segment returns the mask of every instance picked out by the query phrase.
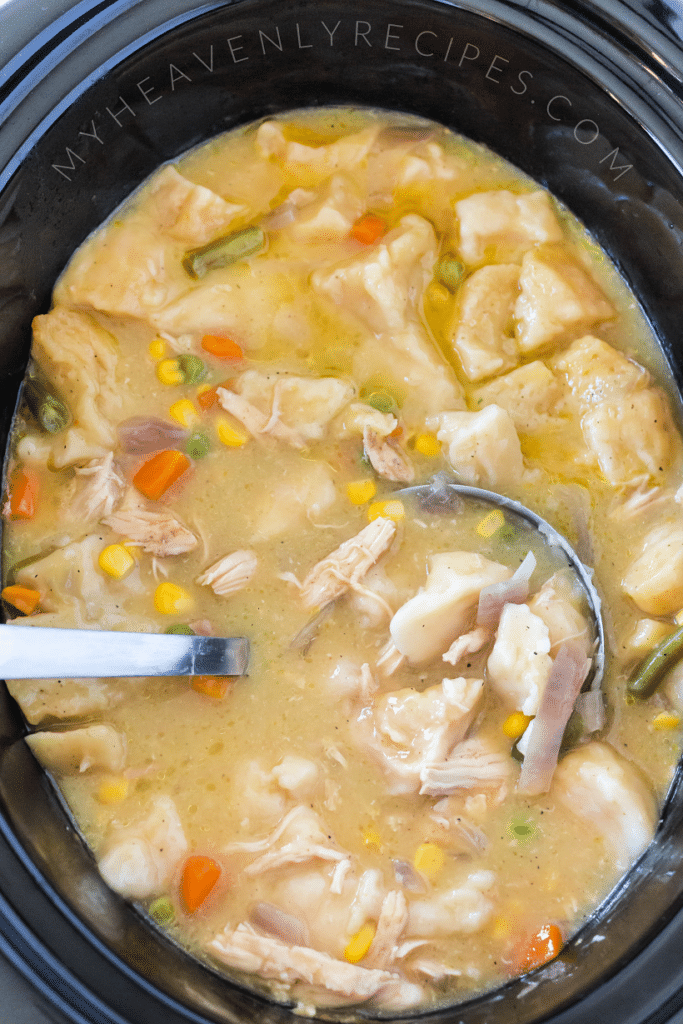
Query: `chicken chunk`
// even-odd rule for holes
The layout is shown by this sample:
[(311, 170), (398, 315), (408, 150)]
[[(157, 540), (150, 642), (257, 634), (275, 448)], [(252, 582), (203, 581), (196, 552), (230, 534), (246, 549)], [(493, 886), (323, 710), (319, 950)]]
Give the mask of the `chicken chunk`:
[(265, 842), (266, 848), (262, 854), (244, 868), (243, 874), (250, 877), (281, 868), (286, 865), (302, 864), (314, 860), (340, 862), (348, 857), (347, 853), (331, 844), (329, 834), (323, 827), (316, 813), (303, 805), (291, 811)]
[(201, 585), (210, 586), (216, 595), (225, 597), (237, 592), (245, 587), (252, 579), (258, 566), (258, 560), (256, 554), (249, 550), (239, 550), (226, 555), (197, 577), (196, 582)]
[(492, 893), (496, 880), (495, 873), (485, 870), (479, 870), (468, 875), (462, 884), (446, 892), (434, 894), (429, 898), (411, 900), (407, 935), (435, 938), (455, 933), (472, 934), (482, 929), (490, 921), (496, 906)]
[(356, 535), (343, 543), (333, 552), (314, 566), (305, 577), (301, 589), (301, 596), (304, 607), (310, 609), (323, 606), (336, 599), (348, 589), (357, 585), (390, 545), (396, 532), (395, 522), (383, 517), (378, 517)]
[(65, 773), (84, 772), (91, 769), (115, 772), (123, 769), (126, 756), (126, 746), (125, 737), (110, 725), (99, 724), (65, 731), (53, 731), (33, 733), (26, 737), (26, 741), (36, 757), (46, 769), (60, 774)]
[(565, 339), (570, 332), (577, 333), (614, 317), (615, 310), (588, 273), (559, 247), (548, 247), (528, 252), (523, 259), (519, 281), (520, 293), (515, 306), (515, 316), (518, 322), (516, 335), (521, 354), (526, 354), (546, 348)]
[(427, 421), (428, 428), (437, 431), (437, 437), (446, 449), (447, 457), (452, 467), (464, 483), (496, 490), (517, 483), (523, 478), (525, 469), (519, 438), (511, 418), (505, 410), (496, 405), (489, 405), (479, 412), (445, 412)]
[(432, 686), (421, 692), (408, 688), (381, 695), (375, 699), (372, 711), (372, 735), (368, 729), (368, 716), (364, 711), (358, 720), (359, 734), (366, 737), (365, 745), (379, 756), (390, 777), (393, 792), (410, 792), (417, 789), (424, 767), (445, 760), (451, 749), (463, 739), (476, 713), (483, 691), (483, 679), (443, 679), (441, 686)]
[[(79, 441), (95, 448), (93, 457), (102, 456), (106, 453), (96, 448), (112, 449), (116, 441), (114, 423), (123, 404), (117, 380), (118, 357), (114, 338), (84, 312), (57, 307), (48, 314), (36, 317), (33, 322), (33, 349), (36, 360), (56, 387), (69, 408), (75, 424), (67, 430), (66, 435), (74, 434), (77, 450)], [(68, 436), (59, 435), (53, 443), (53, 462), (58, 469), (77, 461), (87, 461), (82, 452), (79, 459), (71, 459), (69, 453), (71, 447)]]
[(473, 630), (463, 634), (455, 639), (449, 648), (442, 656), (443, 660), (454, 666), (466, 655), (478, 652), (491, 639), (491, 634), (489, 630), (480, 626)]
[(421, 781), (420, 794), (441, 797), (448, 796), (459, 791), (472, 791), (477, 794), (491, 792), (505, 793), (506, 785), (512, 774), (513, 762), (507, 753), (494, 745), (491, 741), (475, 737), (459, 743), (445, 760), (425, 766), (422, 770), (420, 776)]
[(499, 262), (516, 257), (526, 250), (541, 243), (558, 242), (562, 239), (562, 230), (555, 214), (551, 200), (547, 193), (539, 191), (518, 195), (503, 189), (477, 193), (455, 203), (455, 211), (459, 222), (460, 234), (459, 252), (467, 264), (476, 265), (489, 260)]
[(643, 851), (653, 837), (657, 819), (656, 803), (652, 791), (634, 766), (618, 754), (606, 743), (592, 742), (567, 754), (556, 768), (550, 794), (585, 823), (588, 828), (602, 838), (617, 870), (624, 871)]
[(540, 431), (547, 425), (551, 416), (560, 414), (563, 402), (563, 394), (560, 381), (543, 362), (537, 360), (517, 368), (474, 390), (471, 396), (471, 403), (475, 411), (491, 405), (496, 405), (507, 412), (519, 434), (528, 434)]
[(396, 977), (388, 971), (370, 969), (333, 958), (329, 954), (306, 947), (289, 945), (275, 938), (258, 935), (245, 925), (239, 925), (235, 930), (229, 927), (209, 943), (209, 952), (217, 958), (235, 969), (251, 973), (286, 984), (301, 982), (323, 988), (344, 998), (359, 1001), (368, 1000)]
[(173, 800), (166, 796), (159, 796), (154, 800), (146, 817), (140, 822), (123, 827), (114, 827), (98, 858), (98, 867), (106, 883), (124, 897), (132, 899), (144, 899), (162, 892), (168, 885), (188, 847), (180, 818)]
[(425, 587), (402, 606), (393, 616), (390, 626), (392, 640), (397, 649), (413, 664), (422, 664), (446, 652), (454, 640), (467, 630), (478, 602), (480, 592), (484, 587), (510, 578), (513, 572), (502, 564), (493, 562), (478, 554), (465, 552), (431, 554), (428, 561), (429, 571)]
[(394, 962), (400, 937), (404, 931), (408, 922), (408, 909), (405, 897), (400, 890), (391, 890), (384, 899), (377, 924), (376, 932), (369, 950), (364, 959), (364, 967), (386, 969)]
[(513, 311), (518, 292), (519, 267), (509, 264), (497, 264), (483, 267), (477, 270), (466, 279), (460, 290), (457, 324), (449, 342), (458, 356), (464, 373), (469, 381), (477, 381), (494, 375), (515, 365), (518, 360), (517, 346), (514, 336)]
[(75, 467), (74, 485), (63, 507), (63, 513), (68, 519), (76, 521), (87, 521), (108, 516), (119, 503), (124, 493), (125, 482), (114, 464), (113, 452), (108, 452), (104, 457), (91, 460), (84, 465)]
[(622, 582), (622, 588), (641, 610), (651, 615), (669, 616), (683, 607), (683, 524), (657, 526), (646, 535), (640, 552), (627, 570)]
[(414, 468), (407, 454), (402, 451), (397, 442), (389, 438), (382, 439), (372, 428), (366, 427), (363, 434), (364, 451), (373, 468), (378, 475), (393, 482), (409, 483), (413, 481), (415, 474)]
[(525, 604), (506, 604), (503, 609), (495, 642), (487, 663), (488, 676), (493, 687), (509, 707), (530, 716), (536, 713), (552, 667), (552, 659), (549, 654), (550, 648), (549, 630), (544, 621)]
[(170, 511), (151, 511), (141, 508), (123, 508), (103, 519), (103, 523), (111, 528), (114, 532), (140, 546), (146, 551), (160, 557), (173, 556), (186, 553), (196, 548), (198, 542), (196, 536), (175, 518)]

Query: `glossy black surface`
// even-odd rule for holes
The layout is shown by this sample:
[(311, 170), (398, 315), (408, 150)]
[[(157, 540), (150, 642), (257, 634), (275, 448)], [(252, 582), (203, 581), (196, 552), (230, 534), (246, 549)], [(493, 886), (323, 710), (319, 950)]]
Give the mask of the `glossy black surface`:
[[(0, 377), (2, 426), (7, 429), (26, 355), (31, 317), (47, 308), (52, 284), (75, 247), (156, 166), (218, 131), (289, 107), (343, 103), (390, 107), (430, 116), (494, 148), (552, 190), (590, 227), (635, 290), (681, 382), (683, 299), (683, 90), (675, 8), (657, 3), (589, 2), (376, 0), (241, 0), (230, 4), (190, 5), (179, 0), (58, 5), (59, 17), (27, 31), (26, 5), (10, 0), (4, 12), (18, 12), (17, 35), (36, 41), (21, 43), (0, 84)], [(58, 797), (24, 746), (21, 717), (3, 689), (0, 693), (0, 933), (6, 954), (73, 1019), (109, 1024), (177, 1024), (181, 1021), (292, 1021), (298, 1019), (206, 969), (148, 929), (137, 912), (105, 888)], [(430, 1015), (429, 1020), (465, 1024), (604, 1021), (625, 1024), (665, 1021), (683, 1005), (680, 950), (683, 940), (683, 810), (679, 779), (674, 786), (657, 840), (622, 885), (557, 960), (536, 974), (470, 1004)]]

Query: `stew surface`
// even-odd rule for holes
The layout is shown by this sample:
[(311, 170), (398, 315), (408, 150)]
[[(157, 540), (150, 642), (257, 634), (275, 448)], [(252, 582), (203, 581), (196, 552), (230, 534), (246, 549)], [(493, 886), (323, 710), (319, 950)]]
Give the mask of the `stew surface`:
[[(386, 1012), (459, 1001), (551, 960), (649, 843), (679, 754), (683, 675), (674, 666), (660, 686), (633, 682), (636, 666), (661, 643), (675, 651), (683, 600), (682, 436), (668, 371), (631, 293), (580, 224), (546, 192), (492, 153), (430, 122), (379, 111), (329, 109), (291, 114), (219, 137), (160, 170), (78, 250), (55, 287), (53, 309), (35, 319), (32, 358), (8, 457), (2, 594), (9, 618), (24, 625), (248, 636), (253, 654), (247, 678), (32, 680), (7, 683), (28, 721), (30, 748), (58, 783), (107, 883), (201, 959), (302, 1009), (360, 1003)], [(520, 500), (560, 530), (591, 569), (602, 599), (608, 658), (601, 687), (594, 680), (595, 630), (581, 587), (559, 552), (512, 515), (452, 494), (449, 479)]]

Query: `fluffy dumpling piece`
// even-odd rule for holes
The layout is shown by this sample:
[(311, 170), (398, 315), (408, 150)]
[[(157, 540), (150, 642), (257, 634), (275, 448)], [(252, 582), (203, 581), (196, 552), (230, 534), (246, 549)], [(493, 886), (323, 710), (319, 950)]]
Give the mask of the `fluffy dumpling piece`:
[(531, 353), (561, 341), (570, 332), (579, 332), (603, 321), (613, 318), (616, 312), (588, 273), (560, 247), (549, 246), (538, 250), (532, 250), (524, 256), (519, 280), (520, 294), (514, 307), (517, 320), (517, 339), (521, 354)]
[(518, 292), (519, 268), (513, 264), (500, 264), (482, 267), (466, 278), (460, 290), (456, 325), (451, 338), (451, 344), (458, 356), (464, 373), (469, 381), (478, 381), (494, 375), (515, 365), (518, 360), (517, 346), (513, 332), (513, 311)]
[(531, 247), (547, 242), (559, 242), (562, 238), (562, 230), (555, 214), (550, 196), (542, 190), (519, 195), (507, 190), (501, 189), (485, 192), (476, 193), (455, 203), (455, 211), (459, 221), (460, 231), (459, 252), (467, 264), (476, 265), (491, 259), (498, 262), (517, 256)]
[(581, 422), (584, 437), (588, 446), (597, 458), (601, 471), (609, 483), (615, 486), (632, 485), (649, 480), (661, 479), (671, 460), (673, 448), (673, 426), (667, 400), (661, 392), (653, 388), (647, 388), (614, 401), (602, 403), (584, 414)]
[(74, 425), (55, 438), (52, 447), (52, 462), (58, 468), (104, 456), (115, 444), (115, 422), (121, 409), (122, 401), (117, 378), (118, 353), (115, 339), (84, 312), (56, 307), (48, 313), (33, 320), (33, 352), (36, 360), (55, 386), (72, 414)]
[(538, 710), (541, 697), (549, 678), (552, 664), (548, 626), (524, 604), (506, 604), (503, 609), (495, 642), (487, 663), (489, 678), (494, 688), (508, 706), (527, 715), (534, 715)]
[(106, 883), (123, 896), (130, 899), (144, 899), (161, 893), (170, 882), (181, 859), (189, 848), (176, 806), (170, 797), (161, 796), (156, 798), (146, 818), (140, 822), (115, 830), (98, 858), (99, 870)]
[(622, 588), (641, 610), (651, 615), (669, 616), (683, 607), (683, 524), (658, 526), (645, 537), (640, 553), (630, 565), (622, 581)]
[(650, 384), (650, 376), (648, 371), (602, 340), (592, 335), (586, 335), (574, 342), (563, 352), (551, 360), (555, 371), (564, 377), (571, 393), (583, 409), (627, 395)]
[(469, 874), (461, 884), (448, 891), (437, 894), (428, 899), (414, 899), (410, 904), (407, 934), (411, 936), (436, 938), (454, 933), (471, 934), (483, 928), (492, 917), (496, 904), (492, 890), (496, 881), (495, 873), (487, 870), (479, 870)]
[(497, 405), (508, 413), (517, 431), (524, 434), (538, 432), (548, 425), (551, 416), (557, 415), (561, 408), (563, 400), (563, 389), (560, 381), (543, 361), (536, 360), (517, 368), (479, 387), (472, 392), (471, 401), (475, 411), (490, 405)]
[(490, 405), (478, 412), (455, 411), (442, 413), (429, 419), (427, 424), (429, 428), (436, 431), (438, 440), (445, 446), (448, 459), (452, 467), (464, 483), (496, 490), (519, 483), (524, 475), (525, 469), (519, 438), (510, 415), (497, 405)]
[(588, 827), (602, 837), (617, 870), (624, 871), (643, 851), (653, 837), (657, 818), (654, 795), (636, 768), (618, 754), (606, 743), (592, 742), (567, 754), (560, 762), (555, 771), (551, 791), (551, 795), (586, 823)]
[(509, 568), (475, 553), (465, 552), (431, 554), (429, 561), (429, 572), (425, 587), (398, 609), (391, 621), (390, 630), (393, 644), (413, 665), (423, 664), (447, 651), (455, 638), (467, 630), (481, 591), (486, 586), (509, 579), (513, 574)]
[(125, 764), (126, 750), (125, 737), (110, 725), (98, 724), (81, 728), (59, 731), (48, 731), (35, 733), (26, 737), (26, 741), (34, 754), (46, 769), (60, 773), (84, 772), (90, 769), (102, 769), (113, 772), (122, 770)]
[(302, 184), (309, 185), (316, 183), (336, 172), (354, 168), (365, 160), (378, 134), (378, 128), (369, 128), (343, 137), (331, 143), (318, 146), (311, 146), (295, 141), (288, 140), (280, 124), (272, 121), (266, 121), (259, 128), (256, 134), (256, 144), (263, 157), (275, 159), (282, 162), (288, 169), (296, 173), (298, 179)]

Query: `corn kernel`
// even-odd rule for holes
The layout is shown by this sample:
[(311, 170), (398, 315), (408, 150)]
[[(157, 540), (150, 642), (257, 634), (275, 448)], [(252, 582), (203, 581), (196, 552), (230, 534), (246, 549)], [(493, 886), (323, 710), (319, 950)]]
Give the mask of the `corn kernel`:
[(149, 344), (148, 350), (151, 357), (156, 360), (162, 359), (166, 352), (166, 343), (163, 338), (157, 337)]
[(433, 458), (439, 455), (441, 451), (441, 443), (435, 435), (430, 433), (422, 433), (417, 435), (414, 442), (414, 447), (417, 452), (427, 457)]
[(505, 720), (502, 727), (503, 732), (509, 739), (516, 740), (522, 736), (531, 720), (531, 716), (527, 716), (521, 712), (512, 712)]
[(414, 865), (416, 869), (429, 878), (433, 878), (442, 869), (445, 862), (445, 855), (443, 849), (435, 843), (429, 842), (421, 843), (417, 848), (414, 859)]
[(248, 439), (248, 435), (235, 427), (227, 419), (218, 419), (216, 426), (216, 430), (220, 441), (225, 445), (229, 447), (240, 447), (246, 443)]
[(376, 926), (371, 922), (366, 922), (356, 934), (351, 938), (344, 951), (344, 956), (347, 961), (351, 963), (358, 963), (367, 953), (373, 941), (376, 931)]
[(178, 359), (162, 359), (157, 363), (156, 372), (158, 378), (162, 384), (169, 386), (176, 386), (184, 383), (184, 377)]
[(170, 416), (182, 426), (189, 429), (199, 421), (199, 415), (193, 403), (188, 399), (182, 399), (170, 405), (169, 412)]
[(503, 512), (499, 509), (495, 509), (486, 515), (479, 523), (476, 528), (477, 535), (485, 539), (490, 539), (505, 523), (505, 518)]
[(680, 716), (668, 711), (663, 711), (656, 715), (652, 722), (653, 728), (660, 730), (669, 730), (677, 728), (680, 724), (681, 720)]
[(386, 518), (391, 520), (397, 522), (403, 519), (405, 515), (405, 511), (403, 503), (397, 499), (371, 503), (368, 509), (368, 518), (370, 522), (380, 517)]
[(135, 565), (135, 559), (129, 550), (122, 544), (112, 544), (104, 548), (100, 553), (98, 559), (99, 567), (107, 574), (115, 579), (123, 579), (132, 569)]
[(160, 583), (156, 590), (154, 596), (154, 604), (157, 611), (162, 614), (180, 614), (190, 609), (192, 605), (192, 600), (188, 592), (176, 584), (167, 581)]
[(674, 616), (674, 620), (678, 626), (683, 625), (683, 609), (682, 609)]
[(346, 488), (348, 497), (352, 504), (357, 505), (361, 505), (367, 503), (376, 493), (377, 488), (374, 480), (370, 479), (366, 479), (348, 483)]
[(445, 304), (451, 297), (451, 294), (445, 286), (436, 282), (431, 282), (426, 291), (426, 297), (431, 303), (441, 305)]
[(373, 826), (368, 826), (363, 831), (363, 841), (365, 846), (376, 851), (381, 851), (383, 846), (380, 834)]
[(497, 916), (492, 923), (492, 935), (494, 939), (503, 940), (509, 938), (512, 933), (512, 926), (509, 918), (502, 916)]
[(121, 802), (127, 797), (129, 788), (129, 783), (127, 779), (123, 778), (111, 778), (113, 779), (104, 780), (100, 785), (97, 792), (97, 798), (101, 803), (108, 804), (113, 804)]

